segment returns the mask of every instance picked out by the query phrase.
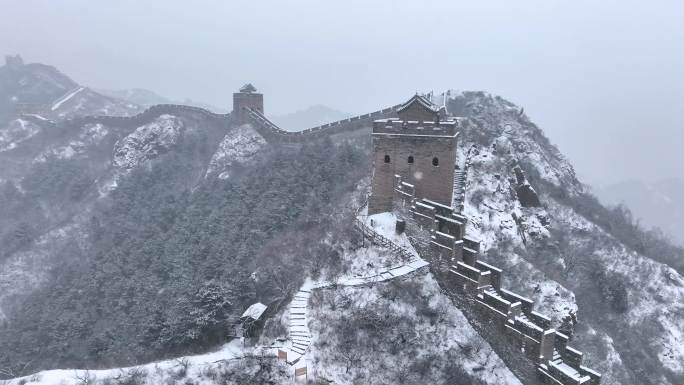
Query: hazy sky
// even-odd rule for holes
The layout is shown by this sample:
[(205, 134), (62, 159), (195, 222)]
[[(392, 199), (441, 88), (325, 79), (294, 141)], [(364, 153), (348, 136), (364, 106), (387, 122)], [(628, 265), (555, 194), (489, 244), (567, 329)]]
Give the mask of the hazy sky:
[(571, 160), (585, 182), (613, 181), (632, 177), (650, 179), (673, 176), (684, 177), (684, 42), (684, 1), (640, 1), (618, 0), (584, 1), (398, 1), (316, 0), (186, 1), (0, 0), (0, 54), (20, 53), (26, 61), (53, 64), (80, 83), (97, 88), (147, 88), (173, 99), (189, 98), (223, 106), (231, 105), (231, 93), (245, 82), (253, 82), (265, 95), (266, 113), (281, 114), (321, 103), (349, 113), (363, 113), (403, 101), (416, 91), (453, 89), (490, 91), (519, 104)]

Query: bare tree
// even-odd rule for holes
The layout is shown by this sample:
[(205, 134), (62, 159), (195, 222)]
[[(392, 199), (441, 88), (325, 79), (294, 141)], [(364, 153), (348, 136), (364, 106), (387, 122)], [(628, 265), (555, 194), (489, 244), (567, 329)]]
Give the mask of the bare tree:
[(76, 379), (77, 380), (79, 385), (92, 385), (96, 383), (97, 381), (96, 375), (92, 374), (91, 373), (88, 369), (85, 370), (81, 372), (77, 370), (74, 371), (74, 379)]

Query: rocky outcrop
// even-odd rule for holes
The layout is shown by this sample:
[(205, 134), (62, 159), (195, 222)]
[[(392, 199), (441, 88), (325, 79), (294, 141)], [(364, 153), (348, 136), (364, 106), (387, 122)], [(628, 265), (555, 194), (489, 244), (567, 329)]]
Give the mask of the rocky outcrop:
[(526, 178), (522, 169), (517, 165), (513, 170), (515, 174), (515, 182), (516, 186), (515, 189), (516, 195), (520, 203), (524, 207), (540, 207), (541, 203), (538, 195), (534, 188), (530, 185)]

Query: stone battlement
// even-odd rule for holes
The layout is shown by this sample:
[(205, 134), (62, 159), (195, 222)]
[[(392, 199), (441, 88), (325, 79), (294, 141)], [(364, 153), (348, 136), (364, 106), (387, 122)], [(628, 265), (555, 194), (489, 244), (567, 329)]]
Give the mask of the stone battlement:
[[(430, 241), (423, 249), (440, 281), (446, 288), (469, 300), (474, 305), (473, 314), (478, 315), (480, 323), (486, 326), (492, 335), (497, 335), (508, 347), (506, 351), (520, 352), (541, 384), (547, 385), (564, 385), (577, 384), (600, 385), (601, 375), (583, 365), (583, 353), (567, 345), (569, 340), (567, 336), (553, 329), (549, 318), (535, 311), (533, 300), (501, 287), (503, 270), (479, 260), (479, 241), (464, 236), (467, 219), (454, 209), (438, 203), (416, 197), (412, 184), (401, 181), (401, 177), (397, 176), (393, 206), (406, 224), (406, 231), (415, 235), (429, 234)], [(503, 356), (502, 358), (518, 362), (516, 358)]]
[(151, 106), (144, 111), (135, 115), (129, 116), (114, 116), (100, 115), (82, 116), (70, 118), (55, 122), (42, 120), (27, 114), (21, 116), (40, 125), (49, 125), (67, 129), (70, 128), (78, 128), (88, 124), (102, 124), (107, 126), (127, 128), (134, 128), (149, 123), (160, 116), (166, 114), (171, 115), (196, 114), (212, 120), (228, 124), (231, 120), (231, 114), (218, 114), (202, 108), (192, 106), (172, 104), (160, 104)]
[(329, 123), (300, 131), (287, 131), (282, 129), (268, 119), (258, 110), (248, 108), (248, 113), (247, 118), (249, 122), (267, 141), (287, 143), (302, 143), (306, 141), (327, 136), (339, 134), (365, 129), (371, 127), (374, 119), (395, 115), (395, 107), (391, 107), (385, 109)]
[(416, 95), (396, 109), (398, 118), (377, 119), (373, 123), (372, 138), (373, 176), (368, 208), (368, 213), (372, 214), (391, 210), (394, 190), (397, 185), (397, 177), (411, 185), (415, 196), (428, 199), (433, 202), (448, 206), (452, 205), (457, 142), (458, 135), (466, 119), (447, 119), (440, 115), (440, 109), (422, 96)]
[(373, 124), (373, 135), (404, 135), (427, 136), (437, 136), (452, 137), (456, 136), (464, 120), (452, 120), (431, 122), (427, 121), (423, 122), (419, 121), (403, 121), (395, 118), (376, 120)]

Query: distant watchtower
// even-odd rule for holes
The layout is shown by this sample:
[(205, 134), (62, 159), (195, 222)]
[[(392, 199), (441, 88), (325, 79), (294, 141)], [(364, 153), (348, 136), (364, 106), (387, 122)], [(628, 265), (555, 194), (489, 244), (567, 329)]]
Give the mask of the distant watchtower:
[(263, 103), (263, 94), (256, 92), (256, 88), (251, 84), (249, 83), (240, 88), (239, 92), (233, 94), (233, 115), (234, 121), (238, 124), (244, 124), (249, 122), (244, 108), (251, 108), (257, 110), (263, 114), (264, 110)]
[(372, 138), (373, 144), (373, 170), (372, 189), (368, 209), (369, 214), (391, 211), (396, 180), (395, 175), (400, 176), (402, 181), (414, 185), (416, 198), (425, 198), (448, 206), (452, 205), (454, 173), (459, 122), (455, 120), (444, 120), (439, 108), (424, 97), (417, 94), (397, 109), (398, 118), (376, 120), (373, 124)]

